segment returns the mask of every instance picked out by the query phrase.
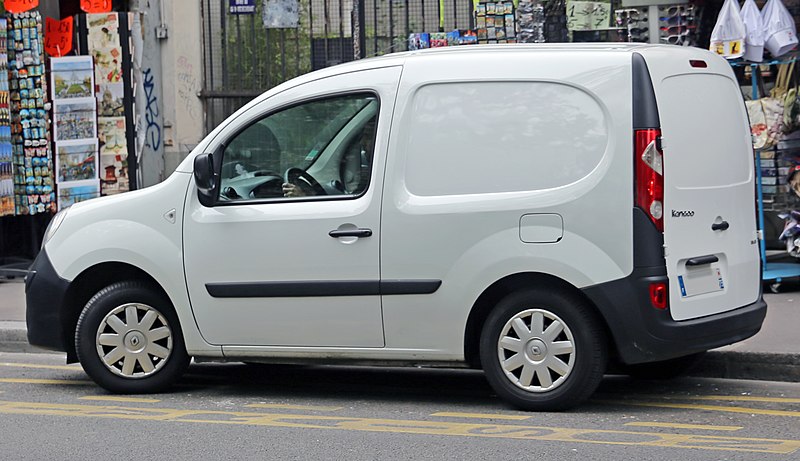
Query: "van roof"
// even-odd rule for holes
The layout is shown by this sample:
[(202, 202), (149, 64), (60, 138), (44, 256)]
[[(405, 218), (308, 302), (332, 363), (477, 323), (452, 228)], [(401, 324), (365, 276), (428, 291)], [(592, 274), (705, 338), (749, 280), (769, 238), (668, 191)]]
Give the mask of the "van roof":
[(323, 70), (331, 69), (339, 73), (389, 65), (392, 60), (403, 60), (440, 55), (462, 54), (467, 55), (473, 55), (492, 54), (502, 52), (524, 53), (534, 51), (583, 52), (589, 51), (596, 52), (628, 53), (649, 48), (663, 48), (678, 49), (673, 45), (661, 45), (641, 43), (535, 43), (533, 44), (486, 44), (466, 46), (455, 46), (431, 48), (419, 50), (397, 52), (363, 59), (340, 64)]

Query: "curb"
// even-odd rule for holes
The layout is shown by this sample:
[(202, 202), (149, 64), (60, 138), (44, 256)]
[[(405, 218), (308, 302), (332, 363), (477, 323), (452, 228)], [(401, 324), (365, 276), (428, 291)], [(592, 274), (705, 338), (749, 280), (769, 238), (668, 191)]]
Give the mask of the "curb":
[(767, 381), (800, 382), (800, 354), (729, 351), (709, 351), (697, 365), (688, 372), (688, 376), (733, 379), (763, 380)]
[(52, 352), (32, 346), (28, 343), (26, 326), (24, 322), (0, 321), (0, 352), (15, 352), (38, 353), (43, 353)]

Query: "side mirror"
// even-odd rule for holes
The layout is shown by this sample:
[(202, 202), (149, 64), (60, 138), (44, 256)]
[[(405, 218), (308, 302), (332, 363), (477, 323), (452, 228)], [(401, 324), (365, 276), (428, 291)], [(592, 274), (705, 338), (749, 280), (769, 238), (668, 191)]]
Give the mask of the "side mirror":
[(194, 158), (193, 172), (198, 192), (198, 197), (201, 204), (207, 207), (213, 206), (216, 201), (217, 195), (217, 178), (214, 169), (214, 156), (210, 153), (203, 153)]

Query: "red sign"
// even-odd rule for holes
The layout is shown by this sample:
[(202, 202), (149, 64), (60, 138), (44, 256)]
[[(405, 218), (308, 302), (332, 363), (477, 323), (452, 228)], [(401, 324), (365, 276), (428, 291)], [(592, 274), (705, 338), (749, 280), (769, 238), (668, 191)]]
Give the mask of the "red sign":
[(67, 54), (72, 50), (73, 32), (73, 17), (71, 16), (59, 21), (48, 17), (46, 19), (44, 39), (44, 47), (47, 54), (54, 57), (59, 57)]
[(31, 10), (32, 9), (38, 7), (39, 3), (39, 0), (4, 0), (4, 6), (6, 11), (10, 13), (19, 13)]
[(87, 13), (106, 13), (111, 11), (112, 7), (112, 0), (80, 0), (80, 9)]

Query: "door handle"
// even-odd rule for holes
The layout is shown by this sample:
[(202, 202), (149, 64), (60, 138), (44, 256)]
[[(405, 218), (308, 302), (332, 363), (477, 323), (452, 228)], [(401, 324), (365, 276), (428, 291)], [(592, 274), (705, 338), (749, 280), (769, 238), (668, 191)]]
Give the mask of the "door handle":
[(720, 223), (713, 223), (711, 227), (712, 231), (722, 230), (721, 231), (727, 230), (730, 226), (728, 222), (727, 221), (723, 221)]
[(328, 235), (334, 238), (347, 237), (355, 237), (359, 238), (372, 236), (372, 230), (367, 228), (358, 228), (354, 229), (341, 229), (331, 230)]
[(706, 256), (702, 256), (691, 258), (687, 260), (685, 265), (690, 267), (704, 265), (713, 263), (719, 261), (718, 257), (714, 255), (708, 255)]

